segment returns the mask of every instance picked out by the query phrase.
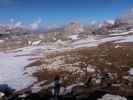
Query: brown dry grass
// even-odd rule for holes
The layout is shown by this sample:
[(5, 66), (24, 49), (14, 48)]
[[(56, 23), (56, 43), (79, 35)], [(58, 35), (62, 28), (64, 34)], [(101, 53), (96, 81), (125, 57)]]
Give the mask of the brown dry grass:
[[(127, 44), (120, 44), (118, 45), (120, 46), (116, 48), (116, 44), (117, 46), (118, 44), (109, 43), (105, 43), (98, 46), (99, 47), (87, 48), (79, 48), (74, 50), (62, 52), (48, 54), (47, 57), (41, 59), (41, 63), (39, 63), (40, 65), (43, 64), (47, 64), (46, 60), (49, 59), (53, 59), (57, 57), (62, 57), (64, 58), (60, 58), (65, 61), (65, 65), (66, 64), (72, 64), (78, 62), (82, 62), (78, 65), (76, 65), (76, 67), (80, 67), (82, 71), (82, 67), (86, 67), (88, 64), (94, 66), (96, 70), (100, 70), (101, 73), (109, 72), (111, 73), (115, 73), (119, 76), (113, 81), (117, 81), (119, 79), (120, 83), (126, 81), (122, 79), (123, 76), (127, 76), (128, 75), (128, 71), (133, 65), (133, 45), (131, 44), (125, 43)], [(56, 75), (60, 75), (63, 79), (64, 80), (64, 84), (67, 85), (81, 81), (85, 81), (87, 79), (84, 77), (80, 75), (82, 74), (73, 72), (65, 71), (61, 68), (60, 68), (56, 70), (52, 69), (54, 70), (45, 69), (45, 67), (45, 66), (42, 65), (44, 68), (43, 70), (41, 70), (34, 74), (40, 80), (48, 80), (49, 82), (53, 81), (53, 80)], [(88, 77), (92, 75), (91, 73), (87, 73)], [(75, 67), (75, 65), (72, 66)], [(37, 65), (39, 66), (38, 63)], [(63, 59), (65, 58), (65, 60)], [(33, 63), (32, 65), (34, 65)]]

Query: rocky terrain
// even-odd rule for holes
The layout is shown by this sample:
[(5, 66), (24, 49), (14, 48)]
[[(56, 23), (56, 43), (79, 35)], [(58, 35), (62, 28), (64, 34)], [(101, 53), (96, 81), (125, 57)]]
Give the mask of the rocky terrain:
[[(71, 93), (78, 98), (82, 97), (87, 98), (94, 95), (98, 91), (106, 92), (102, 96), (104, 97), (98, 97), (98, 100), (110, 100), (109, 98), (119, 98), (117, 99), (110, 99), (113, 100), (126, 100), (133, 95), (133, 33), (133, 27), (131, 22), (132, 18), (130, 13), (129, 16), (124, 16), (116, 19), (114, 22), (110, 21), (105, 21), (86, 26), (82, 25), (78, 22), (73, 22), (63, 27), (54, 29), (44, 33), (37, 33), (26, 31), (22, 31), (22, 29), (15, 28), (8, 30), (10, 28), (0, 27), (0, 63), (1, 67), (0, 76), (0, 83), (6, 83), (18, 90), (21, 90), (30, 87), (34, 92), (38, 92), (43, 89), (46, 90), (50, 88), (52, 84), (51, 84), (55, 76), (58, 75), (61, 77), (62, 84), (62, 88), (61, 95), (67, 95)], [(39, 86), (36, 84), (39, 82), (43, 82), (43, 85)], [(95, 98), (91, 100), (96, 100)]]

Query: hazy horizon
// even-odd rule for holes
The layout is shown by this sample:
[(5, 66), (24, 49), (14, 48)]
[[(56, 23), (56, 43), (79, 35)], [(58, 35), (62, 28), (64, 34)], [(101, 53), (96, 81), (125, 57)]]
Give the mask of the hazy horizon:
[(123, 13), (129, 9), (133, 7), (133, 1), (131, 0), (0, 0), (0, 24), (12, 24), (16, 26), (22, 26), (31, 27), (32, 29), (36, 29), (40, 27), (54, 27), (59, 25), (63, 25), (68, 23), (72, 21), (79, 21), (84, 24), (88, 24), (91, 21), (96, 21), (109, 20), (113, 20)]

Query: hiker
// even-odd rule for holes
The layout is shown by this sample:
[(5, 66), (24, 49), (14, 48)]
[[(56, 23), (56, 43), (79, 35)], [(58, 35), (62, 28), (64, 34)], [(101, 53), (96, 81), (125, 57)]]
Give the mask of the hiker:
[(85, 83), (86, 86), (89, 87), (92, 85), (92, 77), (90, 76)]
[(57, 99), (59, 96), (61, 84), (60, 81), (60, 77), (57, 75), (56, 77), (55, 75), (54, 82), (54, 95)]

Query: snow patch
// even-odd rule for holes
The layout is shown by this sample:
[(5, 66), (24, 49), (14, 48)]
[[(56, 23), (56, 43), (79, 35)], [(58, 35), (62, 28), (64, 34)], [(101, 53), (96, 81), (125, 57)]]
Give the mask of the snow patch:
[(41, 40), (37, 40), (39, 41), (34, 41), (32, 44), (32, 46), (36, 46), (40, 44), (41, 42)]
[(105, 95), (100, 99), (97, 100), (128, 100), (124, 97), (123, 97), (116, 95), (107, 94)]
[(118, 41), (115, 43), (120, 43), (129, 42), (133, 42), (133, 35), (129, 35), (131, 36), (127, 36), (120, 38), (122, 39)]
[(4, 40), (0, 40), (0, 43), (4, 43)]
[(42, 89), (41, 85), (47, 82), (46, 80), (44, 81), (42, 81), (36, 84), (34, 84), (31, 88), (32, 93), (36, 93), (40, 91)]
[(78, 84), (73, 84), (66, 87), (64, 94), (71, 93), (72, 89), (75, 87), (80, 86), (84, 86), (84, 83), (76, 83)]
[(95, 69), (91, 67), (87, 67), (87, 72), (95, 72)]
[(79, 39), (78, 36), (79, 35), (72, 35), (68, 37), (71, 38), (73, 40), (75, 40)]
[(133, 33), (133, 30), (125, 32), (117, 33), (110, 34), (110, 36), (114, 36), (121, 35), (126, 35), (130, 33)]
[(130, 75), (133, 75), (133, 68), (132, 68), (128, 71)]
[(25, 56), (21, 57), (14, 57), (17, 56), (13, 53), (0, 53), (1, 58), (0, 59), (0, 66), (1, 64), (0, 69), (1, 69), (0, 72), (0, 84), (9, 84), (9, 86), (11, 86), (16, 89), (18, 90), (22, 89), (31, 84), (32, 84), (32, 82), (36, 80), (35, 78), (31, 77), (28, 75), (24, 75), (24, 66), (25, 66), (31, 63), (32, 62), (27, 60), (30, 58)]
[(0, 93), (0, 98), (1, 100), (4, 95), (5, 97), (5, 94), (1, 92)]

